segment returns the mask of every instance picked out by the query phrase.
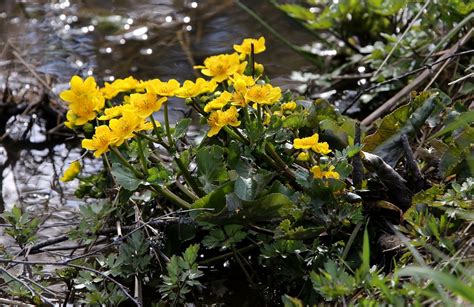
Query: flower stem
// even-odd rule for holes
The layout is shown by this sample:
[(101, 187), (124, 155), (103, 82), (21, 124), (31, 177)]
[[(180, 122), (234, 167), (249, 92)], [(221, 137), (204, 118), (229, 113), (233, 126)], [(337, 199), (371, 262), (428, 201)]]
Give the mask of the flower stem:
[(189, 172), (189, 171), (186, 165), (185, 166), (179, 156), (175, 156), (174, 160), (178, 166), (181, 171), (184, 178), (186, 182), (192, 189), (197, 195), (201, 197), (205, 195), (205, 194), (199, 187), (194, 179)]
[(257, 118), (259, 126), (259, 127), (263, 128), (262, 113), (262, 108), (260, 104), (257, 104)]
[(151, 187), (152, 187), (160, 194), (175, 204), (184, 209), (189, 209), (191, 208), (191, 204), (182, 199), (167, 188), (156, 184), (152, 184)]
[(171, 148), (174, 147), (174, 142), (172, 138), (171, 131), (169, 123), (169, 118), (168, 105), (168, 101), (164, 102), (164, 112), (165, 128), (168, 140), (168, 142)]
[(118, 159), (121, 164), (129, 169), (133, 172), (135, 176), (142, 179), (145, 177), (143, 173), (141, 173), (135, 168), (124, 158), (120, 152), (117, 147), (111, 145), (110, 150)]
[[(158, 127), (154, 118), (153, 115), (150, 115), (149, 119), (153, 126), (153, 131), (157, 140), (155, 141), (163, 146), (169, 151), (169, 145), (164, 142), (158, 130)], [(165, 104), (166, 106), (166, 101)]]
[(139, 138), (138, 136), (137, 141), (138, 147), (138, 151), (139, 159), (142, 165), (144, 171), (146, 175), (147, 173), (148, 175), (148, 167), (147, 162), (144, 155), (143, 147), (140, 136)]
[(241, 135), (234, 130), (232, 129), (228, 126), (224, 126), (223, 128), (227, 133), (228, 134), (234, 139), (244, 144), (248, 144), (249, 142)]

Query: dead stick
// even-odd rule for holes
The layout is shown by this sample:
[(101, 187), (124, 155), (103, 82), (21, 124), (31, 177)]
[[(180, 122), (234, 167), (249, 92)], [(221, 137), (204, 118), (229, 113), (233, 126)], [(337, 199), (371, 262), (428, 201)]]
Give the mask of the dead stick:
[[(39, 251), (45, 247), (59, 243), (69, 240), (69, 235), (63, 235), (58, 237), (49, 239), (39, 242), (31, 247), (29, 250), (29, 254), (35, 254), (42, 251)], [(95, 235), (99, 236), (102, 235), (106, 235), (117, 232), (117, 227), (109, 227), (111, 228), (106, 228), (95, 233), (87, 232), (87, 235)], [(171, 222), (168, 220), (157, 220), (149, 223), (149, 224), (154, 226), (165, 225), (169, 224)], [(124, 226), (120, 229), (127, 232), (136, 229), (136, 226)]]

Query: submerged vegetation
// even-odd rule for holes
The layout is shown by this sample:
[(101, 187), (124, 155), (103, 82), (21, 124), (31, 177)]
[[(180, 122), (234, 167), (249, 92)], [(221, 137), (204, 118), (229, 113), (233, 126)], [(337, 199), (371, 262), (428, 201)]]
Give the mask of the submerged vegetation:
[[(322, 91), (336, 88), (341, 80), (356, 80), (344, 105), (337, 106), (320, 96), (315, 99), (278, 87), (265, 75), (265, 67), (259, 63), (270, 47), (263, 37), (247, 38), (233, 45), (233, 52), (209, 56), (194, 68), (204, 76), (186, 81), (152, 79), (139, 80), (132, 76), (100, 84), (92, 77), (72, 76), (69, 88), (59, 95), (68, 108), (64, 125), (78, 136), (86, 155), (93, 155), (104, 167), (91, 175), (83, 175), (79, 159), (71, 164), (60, 181), (80, 180), (76, 195), (89, 201), (81, 206), (79, 223), (63, 236), (40, 242), (36, 236), (40, 220), (17, 207), (2, 215), (7, 225), (4, 232), (13, 238), (21, 251), (15, 254), (1, 248), (1, 292), (5, 298), (40, 304), (66, 303), (151, 305), (224, 304), (237, 300), (242, 304), (298, 306), (315, 305), (474, 305), (473, 251), (474, 185), (472, 86), (468, 76), (472, 66), (472, 2), (457, 0), (416, 3), (401, 0), (379, 1), (306, 1), (302, 5), (272, 1), (274, 5), (322, 39), (327, 48), (335, 48), (337, 56), (326, 68), (311, 46), (292, 48), (316, 64), (320, 75), (303, 89), (305, 95), (312, 96), (312, 86)], [(49, 246), (70, 240), (85, 252), (53, 261), (39, 261), (28, 258)], [(170, 104), (186, 105), (190, 111), (178, 122), (170, 122)], [(249, 12), (274, 34), (275, 30), (254, 12)], [(11, 267), (24, 267), (24, 274), (11, 273)], [(54, 267), (48, 274), (43, 267)], [(251, 9), (237, 1), (244, 10)]]

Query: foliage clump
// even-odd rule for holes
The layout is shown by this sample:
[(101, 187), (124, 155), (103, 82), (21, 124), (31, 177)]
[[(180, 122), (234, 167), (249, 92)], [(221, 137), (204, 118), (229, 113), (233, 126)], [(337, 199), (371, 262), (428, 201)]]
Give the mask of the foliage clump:
[[(73, 162), (61, 181), (81, 180), (76, 196), (96, 198), (97, 203), (81, 206), (82, 221), (67, 236), (86, 244), (89, 252), (51, 265), (64, 266), (55, 273), (68, 289), (67, 302), (74, 292), (76, 301), (97, 304), (118, 304), (123, 302), (148, 305), (165, 303), (179, 305), (191, 302), (202, 304), (224, 302), (220, 297), (233, 291), (224, 286), (216, 290), (215, 283), (229, 274), (248, 283), (246, 291), (264, 293), (257, 298), (264, 303), (300, 306), (317, 304), (366, 305), (388, 304), (400, 306), (408, 303), (418, 305), (434, 300), (448, 304), (474, 303), (472, 267), (458, 261), (459, 254), (468, 255), (472, 237), (473, 204), (472, 113), (463, 102), (453, 100), (441, 90), (435, 88), (411, 94), (409, 102), (385, 116), (371, 132), (361, 128), (357, 121), (346, 116), (324, 99), (309, 101), (273, 85), (255, 57), (266, 50), (265, 38), (249, 38), (234, 46), (235, 53), (210, 56), (196, 68), (206, 77), (182, 82), (175, 80), (140, 80), (130, 77), (98, 86), (94, 78), (71, 77), (69, 89), (60, 94), (69, 107), (65, 125), (75, 131), (82, 140), (81, 146), (103, 162), (103, 170), (89, 177), (81, 177), (79, 162)], [(278, 6), (313, 29), (330, 29), (349, 13), (363, 20), (377, 19), (369, 30), (390, 28), (390, 15), (404, 5), (405, 1), (390, 1), (391, 8), (381, 9), (380, 1), (364, 1), (370, 13), (366, 14), (353, 1), (341, 1), (325, 8), (317, 17), (303, 7), (287, 4)], [(12, 226), (6, 231), (23, 250), (41, 250), (43, 243), (36, 240), (38, 221), (15, 208), (3, 218)], [(4, 292), (11, 296), (46, 302), (48, 294), (44, 287), (31, 287), (2, 268), (0, 272), (8, 287)], [(169, 110), (170, 103), (183, 103), (195, 112), (171, 124)], [(198, 137), (190, 137), (189, 129), (198, 130)], [(48, 283), (41, 272), (38, 279)], [(98, 238), (103, 239), (102, 245), (96, 246)], [(452, 114), (463, 120), (457, 122)]]

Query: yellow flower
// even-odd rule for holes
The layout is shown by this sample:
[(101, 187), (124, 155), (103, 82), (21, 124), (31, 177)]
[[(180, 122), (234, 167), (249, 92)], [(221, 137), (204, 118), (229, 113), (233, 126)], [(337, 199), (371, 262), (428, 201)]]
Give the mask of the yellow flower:
[(339, 173), (338, 173), (334, 171), (332, 171), (336, 168), (335, 167), (331, 165), (328, 170), (329, 171), (324, 172), (325, 179), (326, 178), (328, 178), (339, 179), (340, 177)]
[(201, 73), (205, 75), (213, 78), (216, 82), (221, 82), (227, 79), (236, 73), (243, 73), (247, 64), (246, 62), (240, 63), (239, 57), (237, 53), (231, 54), (224, 54), (213, 56), (206, 58), (204, 62), (204, 66), (195, 66), (196, 69), (201, 69)]
[(266, 112), (264, 112), (264, 117), (263, 124), (267, 126), (269, 125), (271, 121), (271, 117), (272, 115), (270, 113)]
[(211, 137), (219, 133), (220, 130), (227, 125), (230, 125), (235, 127), (240, 125), (240, 121), (238, 121), (238, 110), (233, 106), (228, 109), (229, 110), (224, 111), (218, 110), (212, 113), (209, 117), (208, 122), (209, 127), (210, 125), (210, 129), (208, 132), (207, 137)]
[(253, 86), (255, 83), (255, 79), (251, 76), (247, 76), (242, 74), (236, 73), (230, 79), (230, 84), (233, 84), (235, 89), (241, 91), (243, 87)]
[(126, 107), (129, 107), (129, 105), (118, 105), (108, 108), (107, 107), (104, 111), (104, 115), (98, 117), (98, 120), (104, 121), (107, 120), (121, 116), (123, 112)]
[(312, 150), (317, 153), (325, 155), (330, 153), (333, 150), (329, 149), (329, 144), (326, 142), (321, 142), (323, 143), (318, 143), (311, 147)]
[[(146, 121), (143, 119), (142, 119), (136, 128), (135, 131), (141, 131), (152, 130), (153, 128), (153, 124), (150, 122)], [(161, 124), (157, 121), (155, 119), (155, 123), (157, 127), (161, 127)]]
[(247, 87), (255, 84), (255, 80), (250, 76), (246, 76), (241, 74), (234, 74), (234, 75), (230, 80), (234, 88), (234, 92), (232, 93), (232, 97), (231, 99), (232, 105), (236, 106), (243, 107), (247, 106), (248, 102), (245, 98), (245, 94), (247, 93)]
[(82, 142), (82, 148), (90, 150), (95, 150), (94, 155), (97, 159), (101, 155), (109, 150), (109, 146), (112, 142), (112, 136), (111, 131), (109, 127), (105, 125), (102, 125), (95, 128), (95, 133), (91, 139), (84, 139)]
[(124, 79), (116, 79), (112, 84), (112, 86), (122, 92), (124, 92), (139, 89), (137, 90), (143, 89), (143, 82), (136, 80), (131, 76)]
[(316, 145), (318, 143), (319, 135), (316, 133), (312, 135), (312, 136), (304, 138), (295, 138), (293, 142), (293, 145), (294, 149), (309, 149)]
[(77, 117), (70, 109), (66, 114), (66, 119), (68, 119), (64, 122), (65, 126), (71, 129), (73, 129), (74, 128)]
[(322, 171), (320, 167), (320, 166), (315, 165), (317, 166), (313, 166), (310, 171), (313, 173), (313, 178), (317, 179), (321, 179), (325, 178), (328, 179), (330, 178), (335, 179), (339, 179), (340, 177), (339, 173), (338, 173), (334, 171), (335, 167), (331, 165), (328, 170), (329, 171)]
[(232, 96), (232, 94), (226, 91), (223, 91), (220, 96), (209, 102), (205, 105), (204, 110), (204, 111), (208, 113), (213, 110), (220, 109), (222, 109), (230, 100)]
[(142, 118), (146, 118), (156, 111), (158, 111), (161, 107), (163, 102), (167, 101), (167, 97), (162, 97), (158, 98), (156, 94), (148, 92), (141, 94), (136, 93), (130, 95), (130, 102), (131, 106), (138, 116)]
[(59, 179), (60, 181), (65, 182), (71, 181), (80, 173), (81, 169), (81, 165), (79, 161), (75, 161), (70, 164), (70, 165), (65, 171), (63, 176)]
[(231, 100), (231, 104), (234, 106), (244, 107), (247, 106), (247, 102), (244, 95), (237, 91), (234, 91), (232, 94)]
[(143, 119), (138, 116), (135, 112), (129, 111), (124, 111), (122, 117), (118, 119), (110, 119), (109, 126), (111, 130), (112, 141), (115, 146), (119, 146), (126, 140), (134, 137), (134, 132), (137, 131), (137, 127), (142, 123)]
[(322, 179), (324, 174), (323, 173), (321, 170), (322, 169), (318, 166), (316, 165), (312, 167), (310, 171), (313, 173), (313, 178), (318, 179)]
[(297, 159), (297, 160), (302, 161), (308, 161), (309, 159), (309, 154), (306, 152), (302, 152), (298, 154)]
[(251, 52), (251, 46), (253, 43), (254, 50), (254, 54), (257, 54), (262, 52), (266, 50), (265, 43), (265, 39), (264, 37), (260, 37), (257, 41), (257, 39), (248, 38), (244, 39), (241, 45), (233, 45), (234, 50), (240, 53), (245, 54), (250, 54)]
[(112, 99), (117, 96), (120, 92), (120, 91), (111, 84), (109, 82), (105, 82), (104, 87), (100, 89), (101, 92), (105, 99), (109, 100)]
[(83, 125), (89, 121), (93, 120), (96, 116), (96, 112), (100, 111), (104, 108), (105, 100), (98, 87), (93, 77), (89, 77), (84, 81), (78, 76), (72, 76), (70, 83), (70, 89), (60, 93), (60, 98), (69, 104), (70, 113), (70, 117), (75, 119), (68, 122), (78, 126)]
[(285, 103), (281, 105), (281, 112), (284, 113), (286, 111), (291, 111), (295, 110), (297, 105), (296, 104), (294, 101), (290, 101), (292, 102)]
[(164, 82), (158, 79), (154, 79), (147, 82), (147, 91), (153, 92), (161, 96), (174, 96), (176, 92), (180, 87), (180, 85), (178, 81), (174, 79), (172, 79), (166, 82)]
[(256, 76), (260, 76), (262, 75), (264, 71), (264, 67), (263, 65), (256, 62), (254, 64), (254, 72)]
[(186, 80), (181, 88), (177, 89), (175, 93), (176, 96), (182, 98), (192, 98), (207, 92), (212, 92), (217, 88), (217, 84), (214, 80), (208, 81), (202, 78), (198, 78), (195, 83), (189, 80)]
[(130, 76), (124, 79), (117, 79), (112, 83), (105, 82), (104, 88), (99, 89), (105, 98), (109, 100), (115, 97), (121, 92), (128, 92), (134, 90), (143, 90), (144, 85), (143, 82), (137, 80)]
[(270, 105), (278, 101), (281, 97), (281, 89), (278, 87), (274, 87), (269, 84), (263, 85), (255, 85), (248, 89), (245, 95), (246, 100), (254, 102), (259, 104)]

